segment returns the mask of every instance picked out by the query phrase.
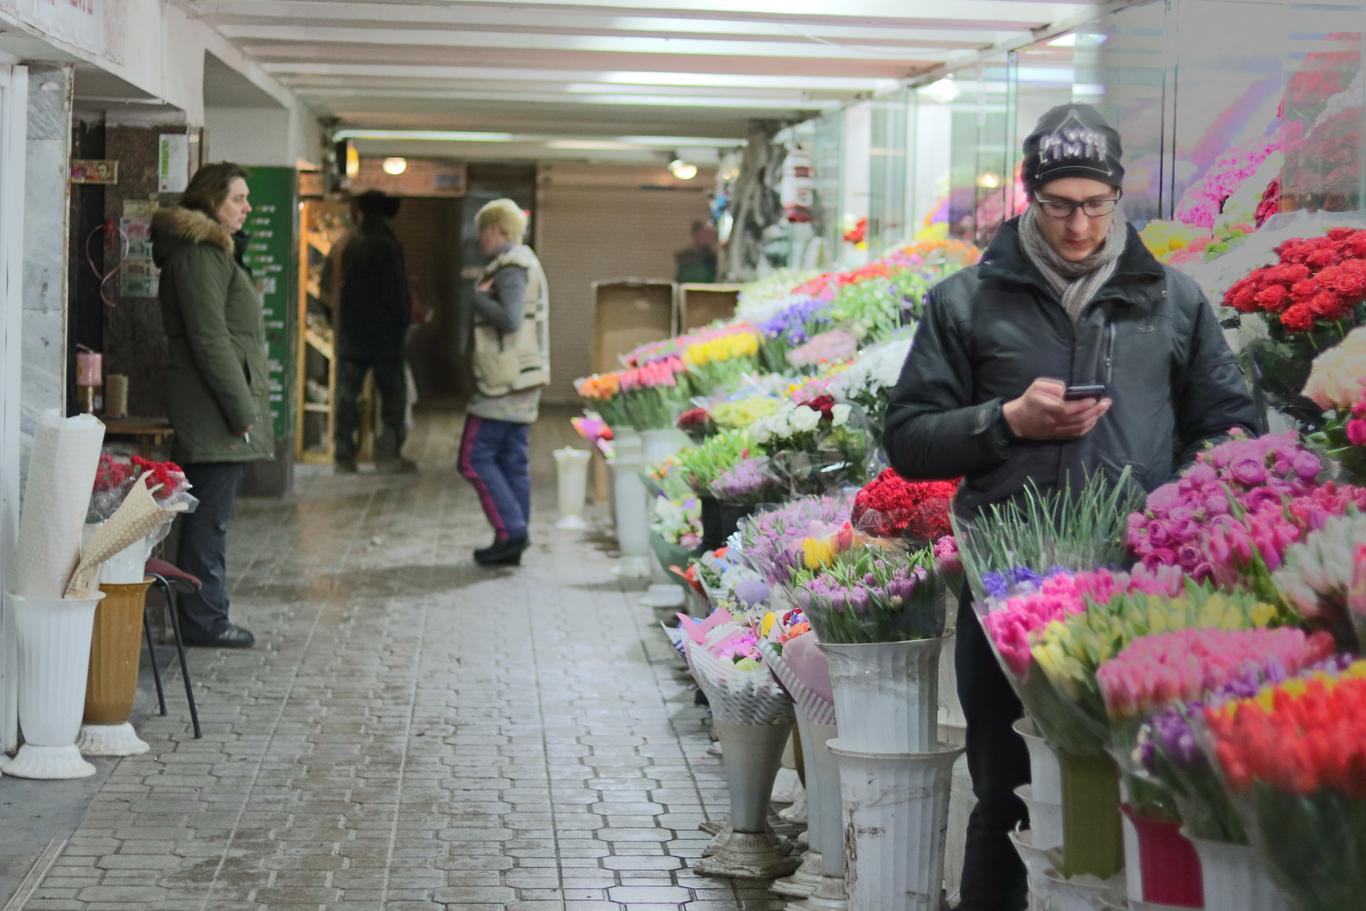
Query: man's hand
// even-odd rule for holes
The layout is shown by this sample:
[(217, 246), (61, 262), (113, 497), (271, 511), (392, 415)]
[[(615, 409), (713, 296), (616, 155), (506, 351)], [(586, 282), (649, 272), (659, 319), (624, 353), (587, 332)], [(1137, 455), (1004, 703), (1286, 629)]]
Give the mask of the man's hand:
[(493, 283), (491, 279), (489, 279), (476, 284), (475, 288), (476, 292), (487, 294), (491, 292), (493, 288)]
[(1111, 399), (1087, 399), (1069, 402), (1064, 399), (1065, 383), (1054, 379), (1040, 378), (1035, 380), (1021, 397), (1006, 403), (1003, 407), (1003, 414), (1012, 433), (1021, 439), (1038, 440), (1077, 439), (1087, 435), (1111, 406)]

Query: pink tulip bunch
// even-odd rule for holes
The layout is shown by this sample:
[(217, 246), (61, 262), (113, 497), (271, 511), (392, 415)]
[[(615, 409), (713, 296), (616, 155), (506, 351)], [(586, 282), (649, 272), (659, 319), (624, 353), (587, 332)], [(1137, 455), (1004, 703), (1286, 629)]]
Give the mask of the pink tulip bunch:
[(1209, 629), (1184, 629), (1137, 638), (1097, 670), (1097, 679), (1110, 719), (1145, 718), (1175, 702), (1199, 700), (1212, 691), (1250, 674), (1289, 676), (1333, 654), (1333, 639), (1326, 633), (1307, 634), (1294, 628), (1237, 630)]
[(626, 369), (621, 373), (620, 386), (622, 392), (630, 392), (640, 389), (648, 389), (664, 387), (676, 387), (679, 383), (679, 375), (685, 372), (685, 367), (681, 358), (676, 355), (671, 356), (636, 367)]

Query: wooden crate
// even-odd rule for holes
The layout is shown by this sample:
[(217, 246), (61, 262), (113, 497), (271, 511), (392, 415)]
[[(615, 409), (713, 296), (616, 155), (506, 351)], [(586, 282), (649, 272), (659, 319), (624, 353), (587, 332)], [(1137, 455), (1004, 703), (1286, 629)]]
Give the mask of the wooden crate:
[(719, 320), (728, 320), (734, 317), (741, 285), (735, 284), (684, 284), (679, 287), (679, 332), (685, 333)]

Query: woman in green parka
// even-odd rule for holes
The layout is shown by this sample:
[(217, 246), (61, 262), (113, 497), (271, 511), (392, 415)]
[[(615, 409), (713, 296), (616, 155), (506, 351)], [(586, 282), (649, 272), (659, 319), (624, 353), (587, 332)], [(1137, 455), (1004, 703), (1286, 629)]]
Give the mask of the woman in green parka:
[(168, 414), (175, 432), (174, 458), (184, 468), (200, 506), (182, 520), (177, 557), (179, 567), (201, 579), (202, 590), (179, 599), (185, 638), (191, 644), (224, 647), (248, 647), (255, 643), (251, 632), (229, 621), (225, 557), (227, 530), (246, 463), (274, 457), (262, 307), (254, 283), (242, 260), (248, 238), (241, 230), (251, 209), (246, 169), (224, 162), (205, 165), (194, 174), (178, 206), (156, 212), (152, 223), (153, 257), (160, 270), (160, 300), (169, 353), (165, 392)]

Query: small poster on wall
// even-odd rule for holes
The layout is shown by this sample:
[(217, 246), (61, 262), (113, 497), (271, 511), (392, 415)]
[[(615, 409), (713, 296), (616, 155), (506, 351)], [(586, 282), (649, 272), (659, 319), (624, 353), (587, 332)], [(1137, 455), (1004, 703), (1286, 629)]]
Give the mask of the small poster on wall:
[(187, 188), (189, 177), (189, 137), (185, 134), (161, 134), (159, 138), (158, 191), (162, 193), (181, 193)]
[(158, 296), (159, 284), (159, 271), (153, 262), (151, 236), (151, 220), (157, 206), (149, 200), (125, 200), (123, 216), (119, 221), (119, 227), (126, 246), (120, 270), (120, 294), (125, 297), (153, 298)]

